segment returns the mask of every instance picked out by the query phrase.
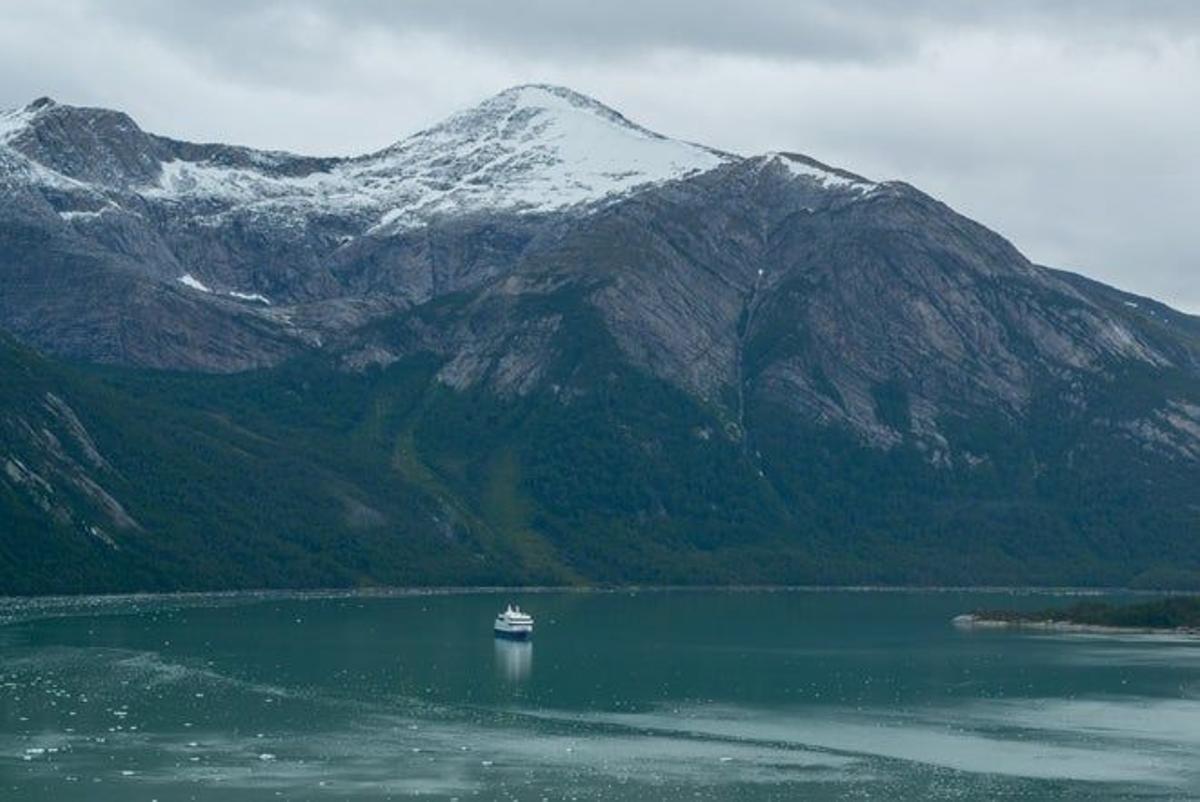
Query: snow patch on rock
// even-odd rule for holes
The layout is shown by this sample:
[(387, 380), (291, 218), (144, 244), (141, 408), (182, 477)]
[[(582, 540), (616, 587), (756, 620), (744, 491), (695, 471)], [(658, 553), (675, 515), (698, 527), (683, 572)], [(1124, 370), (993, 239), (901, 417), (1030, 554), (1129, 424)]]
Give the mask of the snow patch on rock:
[(222, 295), (236, 300), (257, 303), (267, 306), (271, 305), (270, 299), (260, 293), (249, 293), (231, 290), (227, 291), (216, 292), (210, 287), (189, 273), (185, 274), (177, 279), (178, 282), (191, 289), (208, 294)]
[(206, 293), (212, 293), (211, 289), (189, 273), (186, 273), (177, 279), (182, 284), (192, 289)]
[(266, 297), (257, 293), (246, 293), (235, 291), (230, 291), (226, 294), (235, 299), (260, 303), (269, 306), (271, 305), (271, 301)]

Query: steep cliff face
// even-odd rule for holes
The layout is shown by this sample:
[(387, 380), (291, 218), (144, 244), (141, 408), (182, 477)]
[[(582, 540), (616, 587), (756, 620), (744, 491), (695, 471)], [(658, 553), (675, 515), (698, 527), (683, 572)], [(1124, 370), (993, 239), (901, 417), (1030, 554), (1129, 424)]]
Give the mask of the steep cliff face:
[[(729, 437), (741, 439), (754, 406), (783, 410), (800, 421), (850, 429), (864, 442), (887, 449), (911, 439), (936, 462), (954, 457), (945, 422), (986, 414), (1019, 425), (1045, 388), (1112, 377), (1126, 366), (1196, 377), (1197, 355), (1194, 318), (1113, 300), (1112, 291), (1032, 264), (1005, 240), (903, 183), (876, 184), (790, 155), (743, 161), (641, 193), (563, 226), (555, 238), (525, 252), (507, 274), (436, 314), (401, 316), (403, 336), (364, 331), (350, 348), (346, 363), (358, 366), (426, 348), (448, 360), (441, 378), (457, 389), (483, 382), (501, 393), (528, 393), (557, 355), (555, 336), (571, 313), (559, 301), (585, 299), (631, 363), (695, 396), (723, 419)], [(1180, 448), (1192, 448), (1189, 423), (1174, 432)]]
[[(0, 325), (43, 351), (118, 368), (44, 366), (67, 384), (44, 383), (5, 403), (0, 454), (11, 511), (106, 554), (110, 585), (209, 585), (426, 581), (683, 581), (1124, 582), (1200, 570), (1195, 541), (1200, 510), (1200, 319), (1028, 260), (1008, 241), (904, 183), (875, 181), (792, 153), (742, 157), (660, 137), (592, 100), (556, 87), (516, 87), (373, 155), (326, 159), (173, 141), (144, 132), (121, 113), (38, 102), (0, 117)], [(198, 575), (177, 567), (215, 526), (232, 539), (253, 531), (241, 562), (212, 558)], [(212, 502), (212, 510), (146, 490), (134, 475), (152, 464)], [(284, 533), (241, 498), (244, 486), (288, 509)], [(201, 452), (225, 467), (220, 479), (193, 455)], [(171, 420), (170, 434), (144, 423)]]
[(5, 390), (3, 412), (0, 416), (0, 441), (5, 443), (1, 480), (10, 503), (38, 519), (49, 522), (63, 532), (97, 540), (109, 548), (118, 548), (110, 533), (139, 531), (141, 527), (108, 488), (121, 479), (73, 408), (43, 374), (38, 358), (21, 352), (4, 343)]

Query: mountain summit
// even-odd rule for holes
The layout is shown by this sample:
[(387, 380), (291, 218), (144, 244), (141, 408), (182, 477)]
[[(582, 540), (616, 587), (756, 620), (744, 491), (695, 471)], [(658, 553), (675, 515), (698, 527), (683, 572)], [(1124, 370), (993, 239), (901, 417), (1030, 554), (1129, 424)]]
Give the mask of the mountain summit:
[[(905, 183), (873, 180), (796, 153), (737, 156), (654, 134), (594, 100), (559, 87), (516, 86), (374, 154), (323, 158), (169, 139), (143, 131), (123, 113), (40, 102), (0, 117), (0, 325), (32, 347), (76, 361), (72, 372), (1, 342), (0, 359), (25, 379), (0, 411), (0, 500), (33, 531), (54, 530), (65, 553), (97, 549), (112, 588), (133, 569), (163, 586), (229, 584), (461, 581), (705, 581), (1121, 584), (1195, 578), (1200, 470), (1200, 320), (1071, 274), (1032, 264), (1012, 243)], [(202, 550), (207, 537), (225, 537), (252, 569)], [(213, 566), (207, 579), (153, 561), (162, 554)], [(249, 507), (245, 487), (280, 511), (273, 518)]]
[(638, 187), (671, 180), (709, 170), (732, 158), (708, 149), (669, 139), (640, 127), (595, 100), (558, 86), (530, 85), (511, 88), (377, 154), (355, 161), (350, 173), (362, 180), (371, 177), (403, 181), (415, 195), (411, 208), (400, 206), (385, 213), (381, 226), (439, 213), (510, 209), (527, 212), (545, 212), (622, 195)]

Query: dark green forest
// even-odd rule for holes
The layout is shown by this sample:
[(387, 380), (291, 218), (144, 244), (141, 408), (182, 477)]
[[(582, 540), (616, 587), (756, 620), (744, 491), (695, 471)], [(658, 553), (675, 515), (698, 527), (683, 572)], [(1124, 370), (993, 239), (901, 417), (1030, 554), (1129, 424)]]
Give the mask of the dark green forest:
[[(1197, 477), (1107, 435), (1086, 415), (1056, 402), (1057, 387), (1047, 385), (1035, 425), (1019, 428), (983, 411), (944, 423), (965, 449), (989, 457), (975, 467), (936, 467), (915, 444), (884, 450), (865, 447), (844, 431), (803, 425), (784, 411), (750, 401), (746, 437), (731, 436), (722, 415), (622, 361), (601, 328), (584, 321), (568, 331), (545, 383), (525, 396), (502, 397), (483, 387), (458, 392), (435, 381), (438, 361), (424, 354), (360, 373), (340, 370), (325, 356), (296, 360), (274, 369), (230, 375), (201, 375), (62, 364), (5, 341), (0, 348), (0, 456), (45, 474), (55, 505), (75, 512), (69, 521), (47, 513), (27, 486), (0, 475), (0, 594), (398, 585), (767, 584), (1046, 585), (1184, 587), (1200, 586), (1194, 499)], [(48, 391), (70, 404), (110, 467), (86, 473), (124, 507), (137, 526), (107, 529), (112, 543), (88, 535), (85, 522), (105, 520), (61, 460), (47, 457), (45, 439), (29, 434), (45, 428), (68, 453), (73, 439), (47, 415)], [(1092, 389), (1105, 417), (1143, 406), (1165, 392), (1161, 376), (1151, 382), (1117, 367), (1107, 383)], [(902, 416), (904, 388), (880, 387), (880, 403)], [(1192, 390), (1182, 378), (1174, 397)]]

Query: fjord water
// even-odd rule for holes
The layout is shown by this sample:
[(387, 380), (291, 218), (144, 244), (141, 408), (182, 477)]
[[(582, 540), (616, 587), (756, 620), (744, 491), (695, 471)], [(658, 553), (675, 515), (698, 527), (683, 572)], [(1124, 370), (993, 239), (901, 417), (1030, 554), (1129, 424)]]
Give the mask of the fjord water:
[[(1200, 643), (1181, 638), (1070, 636), (958, 631), (949, 624), (953, 614), (980, 607), (1040, 608), (1065, 599), (996, 593), (678, 591), (662, 592), (336, 596), (254, 595), (0, 602), (0, 798), (7, 800), (181, 800), (458, 798), (495, 800), (850, 799), (1176, 799), (1200, 797)], [(512, 599), (538, 618), (533, 643), (494, 642), (491, 618)]]

